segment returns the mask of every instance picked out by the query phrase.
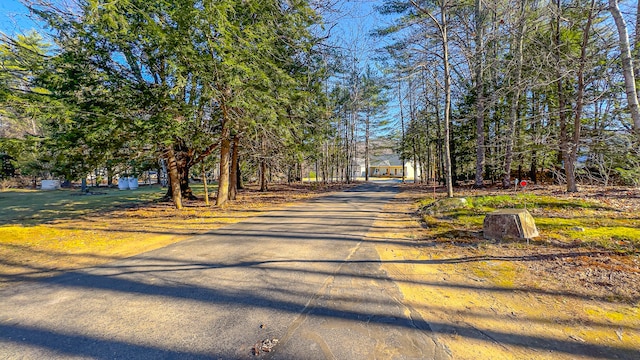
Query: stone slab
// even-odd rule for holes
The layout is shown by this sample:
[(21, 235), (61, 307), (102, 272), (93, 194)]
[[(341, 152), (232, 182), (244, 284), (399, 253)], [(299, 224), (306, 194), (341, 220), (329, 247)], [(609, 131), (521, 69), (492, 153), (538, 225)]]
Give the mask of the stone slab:
[(496, 240), (511, 239), (530, 239), (539, 236), (534, 220), (530, 213), (525, 209), (502, 209), (490, 213), (485, 216), (483, 227), (483, 238)]

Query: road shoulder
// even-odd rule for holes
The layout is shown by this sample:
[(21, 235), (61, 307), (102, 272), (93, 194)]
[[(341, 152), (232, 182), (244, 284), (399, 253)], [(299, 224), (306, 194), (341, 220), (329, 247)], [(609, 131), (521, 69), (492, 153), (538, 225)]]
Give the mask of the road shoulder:
[(444, 250), (420, 237), (422, 226), (413, 215), (417, 208), (416, 195), (404, 192), (387, 205), (367, 237), (377, 240), (376, 249), (380, 256), (384, 269), (397, 284), (403, 295), (403, 302), (417, 311), (450, 350), (456, 359), (521, 359), (525, 358), (554, 359), (633, 358), (640, 356), (636, 345), (640, 342), (640, 310), (638, 306), (564, 295), (522, 285), (519, 279), (528, 277), (523, 266), (516, 261), (499, 261), (490, 257), (475, 259), (467, 255)]

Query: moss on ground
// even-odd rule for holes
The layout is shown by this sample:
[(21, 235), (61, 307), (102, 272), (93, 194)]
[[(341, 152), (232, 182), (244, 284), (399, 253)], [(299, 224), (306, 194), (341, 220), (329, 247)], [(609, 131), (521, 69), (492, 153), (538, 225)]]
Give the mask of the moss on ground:
[(544, 195), (527, 194), (509, 195), (495, 195), (467, 196), (464, 201), (445, 199), (434, 201), (430, 199), (419, 200), (420, 210), (423, 214), (423, 221), (436, 237), (454, 229), (481, 232), (485, 214), (498, 209), (511, 208), (525, 208), (531, 212), (534, 217), (542, 239), (572, 243), (577, 241), (586, 246), (594, 246), (610, 250), (629, 249), (640, 249), (640, 220), (636, 214), (623, 212), (597, 200), (574, 198), (560, 198)]
[[(467, 204), (453, 209), (439, 208), (437, 203), (430, 199), (415, 201), (425, 193), (408, 187), (388, 207), (389, 215), (383, 214), (372, 234), (384, 268), (392, 279), (396, 280), (406, 302), (415, 308), (429, 324), (456, 359), (546, 359), (637, 358), (640, 335), (640, 317), (638, 276), (640, 261), (638, 247), (639, 230), (637, 203), (625, 210), (613, 201), (572, 198), (564, 193), (564, 198), (527, 193), (527, 206), (538, 223), (541, 237), (528, 245), (523, 241), (494, 242), (481, 237), (482, 223), (485, 213), (500, 208), (522, 207), (522, 197), (507, 194), (474, 196), (466, 196)], [(396, 213), (414, 214), (411, 205), (424, 207), (428, 204), (430, 211), (420, 210), (413, 226), (406, 220), (399, 223)], [(633, 244), (635, 250), (618, 251), (620, 241)], [(380, 242), (383, 238), (416, 240)], [(599, 353), (589, 351), (598, 348), (606, 349)]]

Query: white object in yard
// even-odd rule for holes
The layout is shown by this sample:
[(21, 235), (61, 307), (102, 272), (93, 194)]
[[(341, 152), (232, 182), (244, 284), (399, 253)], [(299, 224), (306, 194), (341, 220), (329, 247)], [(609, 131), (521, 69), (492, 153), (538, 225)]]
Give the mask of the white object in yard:
[(129, 189), (133, 190), (138, 189), (139, 185), (138, 178), (136, 177), (129, 177), (128, 179), (128, 183)]
[(129, 189), (129, 182), (127, 177), (120, 177), (118, 180), (118, 186), (119, 190), (125, 190)]
[(42, 180), (41, 185), (41, 189), (44, 190), (55, 190), (60, 189), (61, 185), (60, 180)]

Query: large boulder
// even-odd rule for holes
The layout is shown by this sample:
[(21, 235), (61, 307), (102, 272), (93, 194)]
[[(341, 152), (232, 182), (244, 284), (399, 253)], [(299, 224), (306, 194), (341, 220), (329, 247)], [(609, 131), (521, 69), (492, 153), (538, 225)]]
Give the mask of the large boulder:
[(483, 227), (483, 238), (496, 240), (511, 239), (530, 239), (539, 236), (534, 220), (530, 213), (525, 209), (501, 209), (487, 214), (484, 220)]

